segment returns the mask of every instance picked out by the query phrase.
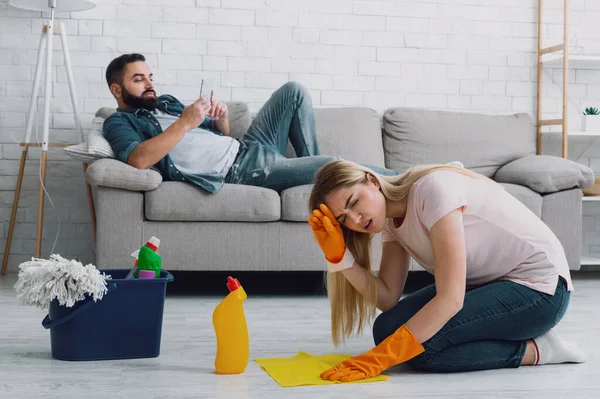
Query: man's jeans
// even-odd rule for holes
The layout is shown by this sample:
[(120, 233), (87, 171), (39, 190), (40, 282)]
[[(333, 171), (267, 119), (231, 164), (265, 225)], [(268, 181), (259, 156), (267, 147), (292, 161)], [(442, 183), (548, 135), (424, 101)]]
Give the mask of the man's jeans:
[[(240, 143), (240, 149), (232, 168), (225, 178), (226, 183), (242, 184), (265, 187), (280, 192), (290, 187), (312, 183), (316, 171), (327, 162), (340, 159), (339, 157), (320, 155), (319, 147), (317, 142), (315, 120), (310, 96), (304, 87), (294, 82), (288, 82), (275, 92), (261, 109)], [(284, 155), (289, 138), (298, 158), (286, 158)], [(396, 175), (397, 172), (379, 167), (369, 166), (374, 171), (383, 175)]]
[[(542, 293), (510, 281), (498, 281), (467, 291), (462, 309), (436, 334), (424, 343), (425, 352), (407, 362), (413, 368), (437, 372), (454, 372), (519, 367), (525, 354), (527, 340), (543, 334), (556, 325), (563, 317), (567, 309), (570, 297), (565, 280), (561, 276), (554, 296)], [(436, 295), (435, 285), (431, 285), (422, 289), (403, 299), (392, 309), (379, 315), (373, 326), (374, 342), (378, 344), (404, 324)]]

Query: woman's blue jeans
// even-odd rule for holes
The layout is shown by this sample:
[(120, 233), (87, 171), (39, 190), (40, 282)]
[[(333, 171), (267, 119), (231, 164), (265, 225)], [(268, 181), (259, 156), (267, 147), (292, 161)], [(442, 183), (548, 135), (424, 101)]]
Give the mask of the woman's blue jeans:
[[(525, 354), (527, 340), (538, 336), (548, 331), (560, 321), (566, 312), (570, 297), (565, 280), (560, 276), (555, 295), (545, 294), (510, 281), (497, 281), (467, 291), (462, 309), (436, 334), (424, 343), (425, 352), (407, 362), (409, 366), (417, 369), (436, 372), (454, 372), (519, 367)], [(373, 326), (374, 342), (378, 344), (404, 324), (428, 302), (436, 295), (435, 285), (431, 285), (416, 292), (401, 300), (394, 308), (379, 315)]]
[[(320, 155), (316, 134), (315, 118), (309, 93), (302, 85), (289, 81), (276, 91), (260, 110), (240, 143), (240, 150), (232, 167), (225, 179), (226, 183), (242, 184), (265, 187), (280, 192), (290, 187), (312, 183), (316, 171), (327, 162), (340, 159), (339, 157)], [(284, 156), (289, 138), (298, 158), (288, 158)], [(397, 175), (396, 171), (368, 165), (374, 171), (383, 175)]]

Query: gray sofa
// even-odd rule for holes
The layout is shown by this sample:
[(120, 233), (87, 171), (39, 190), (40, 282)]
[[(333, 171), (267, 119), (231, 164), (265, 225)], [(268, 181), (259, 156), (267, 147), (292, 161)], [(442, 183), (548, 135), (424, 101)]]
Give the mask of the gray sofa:
[[(86, 175), (87, 181), (94, 187), (97, 222), (96, 265), (102, 268), (123, 268), (132, 265), (130, 254), (152, 236), (161, 238), (160, 250), (164, 267), (169, 270), (322, 271), (326, 265), (306, 220), (308, 216), (307, 203), (311, 185), (294, 187), (279, 194), (272, 190), (249, 186), (227, 185), (214, 196), (197, 187), (180, 182), (164, 182), (156, 170), (138, 170), (113, 159), (101, 159), (91, 164)], [(315, 109), (319, 142), (322, 154), (335, 155), (360, 163), (383, 166), (402, 171), (415, 164), (460, 161), (468, 168), (492, 178), (504, 185), (509, 192), (525, 204), (553, 230), (564, 246), (571, 270), (580, 269), (581, 231), (581, 188), (593, 184), (594, 175), (590, 168), (561, 158), (535, 155), (535, 128), (533, 120), (526, 114), (504, 115), (487, 115), (408, 108), (391, 108), (384, 113), (383, 120), (372, 110), (364, 108)], [(229, 103), (233, 136), (241, 137), (251, 122), (251, 115), (244, 103)], [(379, 235), (373, 244), (373, 263), (378, 268), (381, 244)], [(96, 116), (105, 117), (115, 110), (101, 109)], [(410, 270), (422, 270), (414, 261)], [(294, 156), (290, 146), (287, 155)]]

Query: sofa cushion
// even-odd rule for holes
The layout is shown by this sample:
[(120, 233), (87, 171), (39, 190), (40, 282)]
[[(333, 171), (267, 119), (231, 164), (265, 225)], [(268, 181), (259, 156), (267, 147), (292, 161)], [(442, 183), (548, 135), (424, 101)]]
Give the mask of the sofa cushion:
[(308, 205), (311, 190), (314, 185), (311, 184), (307, 185), (303, 185), (294, 187), (284, 190), (281, 194), (281, 219), (287, 221), (307, 222), (309, 216)]
[(325, 109), (315, 109), (315, 115), (317, 134), (321, 154), (338, 156), (357, 163), (384, 167), (384, 161), (381, 131), (381, 124), (378, 116), (375, 111), (367, 108), (329, 108)]
[(88, 168), (86, 172), (86, 181), (93, 186), (103, 186), (134, 191), (147, 191), (156, 189), (162, 183), (162, 176), (158, 171), (151, 169), (138, 169), (115, 159), (105, 158), (93, 162)]
[(159, 221), (220, 221), (243, 222), (267, 222), (280, 220), (281, 208), (280, 198), (276, 191), (259, 187), (231, 184), (225, 184), (218, 193), (212, 194), (194, 185), (178, 182), (163, 182), (158, 189), (145, 194), (145, 215), (148, 220)]
[(518, 184), (526, 186), (539, 193), (550, 193), (575, 188), (584, 188), (590, 186), (594, 183), (594, 174), (593, 170), (586, 166), (570, 160), (554, 156), (542, 155), (531, 155), (513, 161), (499, 169), (493, 178), (499, 182)]
[(385, 111), (383, 119), (384, 135), (383, 139), (386, 167), (401, 171), (418, 164), (445, 163), (456, 160), (462, 161), (465, 167), (489, 177), (493, 176), (500, 167), (513, 160), (536, 153), (536, 134), (534, 122), (528, 114), (500, 115), (490, 115), (431, 110), (415, 108), (393, 108)]
[(543, 199), (541, 195), (532, 190), (527, 187), (519, 185), (506, 183), (500, 183), (506, 190), (509, 193), (525, 205), (537, 216), (541, 218), (542, 206)]

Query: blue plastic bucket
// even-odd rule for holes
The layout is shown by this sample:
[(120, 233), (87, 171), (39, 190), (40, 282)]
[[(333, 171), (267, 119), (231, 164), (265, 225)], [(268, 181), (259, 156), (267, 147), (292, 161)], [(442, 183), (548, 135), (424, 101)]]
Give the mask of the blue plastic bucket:
[(163, 313), (166, 290), (166, 284), (175, 280), (169, 272), (162, 270), (159, 279), (124, 279), (130, 269), (108, 269), (100, 270), (113, 278), (106, 282), (108, 290), (103, 299), (95, 302), (88, 297), (69, 308), (58, 304), (56, 300), (52, 301), (49, 308), (49, 313), (42, 322), (43, 327), (50, 330), (52, 358), (61, 360), (78, 361), (147, 358), (158, 357), (160, 353)]

